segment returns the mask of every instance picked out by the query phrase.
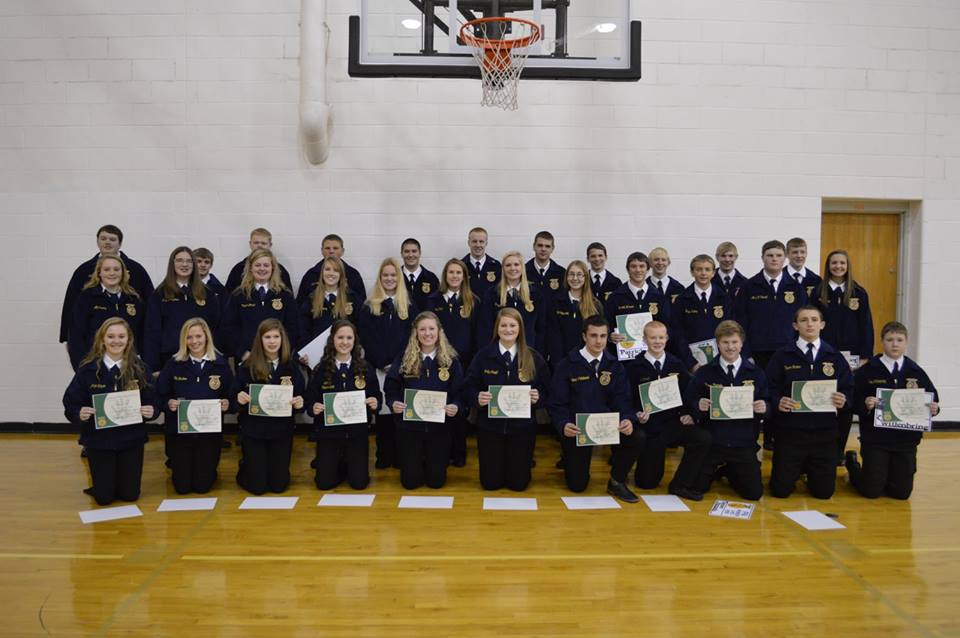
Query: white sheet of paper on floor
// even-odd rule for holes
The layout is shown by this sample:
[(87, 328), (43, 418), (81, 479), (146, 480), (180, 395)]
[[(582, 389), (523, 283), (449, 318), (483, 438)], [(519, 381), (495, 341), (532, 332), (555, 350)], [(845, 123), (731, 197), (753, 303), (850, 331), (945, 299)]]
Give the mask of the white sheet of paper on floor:
[(300, 497), (246, 497), (239, 507), (242, 510), (285, 510), (294, 509)]
[(784, 516), (788, 517), (796, 523), (809, 530), (815, 531), (841, 529), (846, 529), (844, 525), (816, 510), (806, 510), (802, 511), (782, 512)]
[(595, 497), (561, 497), (568, 510), (585, 510), (608, 509), (621, 509), (620, 504), (613, 498), (609, 496), (597, 496)]
[(324, 494), (318, 503), (318, 506), (325, 507), (371, 507), (375, 498), (375, 494)]
[(537, 498), (524, 498), (484, 497), (483, 504), (483, 510), (514, 511), (538, 511)]
[(164, 499), (156, 510), (159, 512), (194, 511), (213, 510), (218, 502), (215, 496), (210, 498), (190, 498)]
[(402, 496), (398, 506), (399, 508), (420, 509), (453, 509), (454, 497), (442, 496)]
[(142, 516), (143, 514), (137, 505), (127, 505), (123, 506), (103, 508), (78, 512), (81, 520), (85, 524), (115, 520)]
[(730, 518), (745, 520), (751, 519), (757, 504), (751, 503), (723, 500), (716, 500), (709, 513), (710, 516)]
[(678, 497), (674, 495), (642, 495), (641, 498), (650, 510), (654, 512), (690, 512), (689, 507)]

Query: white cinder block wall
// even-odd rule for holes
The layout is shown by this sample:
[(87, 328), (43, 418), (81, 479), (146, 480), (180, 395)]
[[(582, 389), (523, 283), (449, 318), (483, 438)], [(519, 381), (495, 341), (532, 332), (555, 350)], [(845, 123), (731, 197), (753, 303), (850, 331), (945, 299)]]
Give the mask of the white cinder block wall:
[(329, 231), (345, 235), (347, 256), (369, 279), (382, 256), (396, 254), (403, 236), (419, 236), (430, 268), (466, 252), (465, 233), (475, 223), (490, 228), (492, 254), (531, 246), (533, 233), (545, 227), (557, 234), (559, 261), (582, 256), (586, 243), (597, 238), (607, 243), (613, 267), (620, 270), (627, 251), (665, 245), (673, 253), (675, 274), (687, 281), (685, 262), (728, 238), (740, 244), (743, 271), (756, 272), (763, 240), (801, 235), (811, 239), (811, 264), (818, 263), (821, 197), (919, 199), (920, 274), (907, 293), (919, 309), (915, 350), (943, 391), (944, 418), (960, 420), (960, 295), (955, 276), (960, 257), (960, 4), (955, 0), (875, 0), (777, 1), (635, 0), (632, 16), (643, 21), (643, 80), (637, 84), (524, 82), (519, 113), (481, 110), (476, 81), (351, 79), (346, 74), (347, 16), (359, 10), (359, 0), (330, 0), (329, 98), (334, 108), (333, 149), (325, 167), (307, 167), (298, 146), (298, 0), (0, 0), (0, 207), (5, 254), (0, 283), (5, 291), (0, 329), (0, 403), (4, 421), (60, 421), (60, 396), (71, 375), (63, 346), (56, 343), (61, 297), (72, 268), (95, 252), (94, 231), (102, 223), (117, 223), (126, 233), (124, 249), (160, 279), (168, 253), (176, 244), (206, 245), (216, 253), (219, 276), (246, 253), (246, 232), (258, 224), (272, 229), (280, 258), (297, 278), (318, 259), (320, 238)]

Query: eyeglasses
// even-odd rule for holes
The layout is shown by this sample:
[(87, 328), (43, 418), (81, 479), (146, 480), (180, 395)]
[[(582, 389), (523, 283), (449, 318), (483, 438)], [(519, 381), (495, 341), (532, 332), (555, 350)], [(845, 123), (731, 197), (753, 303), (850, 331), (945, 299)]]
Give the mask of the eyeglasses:
[(191, 259), (181, 259), (179, 258), (174, 260), (175, 265), (190, 265), (194, 263), (195, 262)]
[(568, 272), (568, 276), (567, 274), (568, 279), (584, 279), (585, 277), (586, 276), (582, 273), (576, 272)]

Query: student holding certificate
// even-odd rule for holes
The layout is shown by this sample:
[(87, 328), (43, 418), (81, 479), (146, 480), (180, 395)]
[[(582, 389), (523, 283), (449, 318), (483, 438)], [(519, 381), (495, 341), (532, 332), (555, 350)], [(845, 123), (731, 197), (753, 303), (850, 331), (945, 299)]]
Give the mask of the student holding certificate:
[[(180, 332), (179, 349), (162, 369), (157, 380), (157, 393), (164, 415), (166, 448), (169, 456), (174, 488), (178, 494), (209, 492), (216, 480), (222, 445), (222, 414), (231, 411), (230, 398), (233, 388), (234, 376), (225, 358), (216, 351), (210, 327), (204, 319), (196, 317), (185, 321)], [(184, 405), (207, 400), (211, 405), (196, 403), (202, 410), (183, 410)], [(211, 400), (217, 401), (217, 405), (213, 407)]]
[(636, 424), (636, 415), (631, 406), (629, 383), (624, 366), (605, 350), (609, 329), (606, 321), (597, 314), (584, 320), (583, 337), (585, 345), (580, 349), (571, 350), (555, 368), (547, 401), (551, 419), (560, 437), (563, 452), (565, 479), (568, 489), (574, 492), (585, 492), (589, 483), (592, 445), (578, 445), (578, 438), (586, 434), (577, 423), (579, 414), (581, 422), (589, 420), (589, 416), (613, 414), (616, 419), (614, 433), (618, 435), (619, 444), (613, 444), (612, 465), (606, 491), (622, 501), (635, 504), (640, 499), (626, 486), (627, 474), (638, 458), (645, 440), (644, 434)]
[[(889, 422), (898, 416), (894, 411), (895, 406), (884, 406), (877, 400), (878, 390), (917, 390), (933, 395), (913, 406), (918, 414), (925, 411), (921, 408), (928, 402), (925, 417), (927, 421), (940, 412), (938, 393), (927, 374), (916, 362), (905, 356), (908, 339), (907, 327), (898, 322), (889, 322), (883, 326), (881, 333), (883, 354), (874, 356), (855, 373), (854, 406), (860, 416), (860, 431), (862, 467), (855, 451), (847, 452), (845, 461), (851, 484), (865, 498), (876, 498), (884, 494), (892, 498), (904, 500), (911, 496), (917, 464), (917, 448), (922, 438), (923, 429), (903, 429), (901, 424)], [(876, 410), (882, 411), (878, 422)], [(892, 393), (886, 395), (892, 400)]]
[(425, 484), (436, 490), (445, 484), (450, 451), (451, 419), (461, 411), (462, 369), (455, 352), (447, 340), (437, 317), (433, 312), (426, 311), (419, 314), (414, 321), (405, 350), (392, 364), (386, 378), (385, 389), (386, 400), (397, 420), (397, 444), (402, 486), (406, 489), (415, 489)]
[(648, 349), (628, 369), (634, 406), (640, 429), (645, 433), (646, 441), (637, 463), (634, 477), (637, 488), (650, 490), (658, 487), (664, 475), (665, 457), (667, 447), (682, 446), (685, 452), (668, 487), (668, 493), (697, 502), (703, 499), (703, 493), (694, 488), (703, 460), (711, 446), (711, 436), (708, 431), (696, 425), (683, 403), (682, 397), (691, 378), (682, 360), (665, 351), (668, 339), (666, 326), (657, 320), (644, 325), (643, 334)]
[(467, 375), (465, 396), (478, 411), (478, 430), (479, 472), (481, 485), (487, 490), (508, 489), (522, 492), (529, 485), (536, 438), (536, 423), (534, 412), (544, 401), (550, 380), (544, 359), (526, 343), (522, 318), (513, 308), (504, 308), (498, 314), (495, 325), (497, 337), (495, 341), (480, 349), (470, 366)]
[(314, 419), (314, 431), (316, 442), (315, 483), (320, 490), (334, 489), (346, 478), (352, 489), (361, 490), (367, 487), (370, 479), (368, 464), (369, 455), (368, 426), (371, 415), (376, 413), (381, 401), (381, 394), (375, 368), (362, 358), (362, 351), (355, 326), (344, 318), (333, 322), (321, 361), (315, 367), (306, 391), (305, 401)]
[(836, 479), (836, 450), (840, 416), (852, 408), (853, 378), (845, 358), (842, 354), (820, 338), (823, 322), (821, 310), (805, 304), (796, 311), (792, 328), (800, 335), (796, 342), (775, 351), (766, 369), (773, 409), (778, 410), (777, 443), (774, 450), (769, 492), (775, 497), (786, 498), (794, 491), (796, 482), (802, 474), (806, 474), (808, 488), (813, 498), (828, 499), (834, 494)]
[[(337, 320), (347, 320), (355, 324), (362, 301), (348, 287), (347, 275), (342, 262), (337, 257), (326, 257), (319, 263), (320, 280), (301, 306), (299, 312), (298, 348), (302, 349), (324, 332)], [(306, 361), (302, 356), (299, 361), (311, 367), (316, 367), (320, 361)]]
[(509, 251), (502, 258), (502, 278), (488, 289), (482, 299), (478, 330), (478, 346), (485, 345), (495, 338), (494, 325), (496, 317), (500, 310), (507, 307), (517, 310), (523, 319), (525, 332), (529, 345), (539, 350), (543, 349), (545, 310), (544, 306), (545, 300), (538, 286), (528, 281), (521, 253), (517, 251)]
[(94, 335), (90, 352), (80, 361), (80, 365), (63, 396), (64, 414), (69, 421), (81, 428), (79, 443), (86, 448), (92, 483), (84, 492), (93, 497), (98, 505), (108, 505), (117, 500), (135, 501), (139, 498), (143, 463), (144, 445), (147, 440), (145, 421), (153, 418), (157, 411), (154, 389), (149, 383), (151, 376), (148, 369), (135, 353), (133, 332), (126, 321), (117, 316), (104, 320)]
[(694, 372), (717, 356), (714, 334), (720, 323), (733, 318), (733, 298), (723, 287), (715, 283), (715, 262), (709, 255), (699, 254), (691, 260), (690, 271), (695, 281), (677, 296), (672, 308), (674, 323), (675, 352), (690, 370)]
[[(633, 252), (627, 257), (626, 267), (629, 280), (610, 294), (604, 303), (604, 315), (611, 330), (617, 327), (617, 316), (649, 312), (653, 318), (670, 327), (670, 305), (668, 299), (647, 283), (646, 276), (650, 266), (649, 258), (643, 252)], [(625, 340), (626, 336), (614, 331), (609, 337), (610, 341), (615, 344)]]
[(553, 295), (552, 302), (547, 307), (546, 332), (547, 355), (552, 365), (556, 365), (572, 350), (582, 347), (582, 334), (583, 320), (588, 317), (603, 314), (603, 305), (594, 295), (588, 274), (589, 270), (584, 261), (574, 260), (567, 267), (563, 287)]
[[(283, 325), (279, 319), (265, 319), (258, 327), (247, 358), (238, 369), (236, 388), (236, 400), (239, 405), (238, 419), (242, 436), (242, 455), (236, 482), (243, 488), (257, 496), (268, 491), (278, 493), (286, 491), (290, 481), (289, 469), (295, 423), (294, 414), (303, 410), (304, 379), (299, 365), (292, 356), (291, 344)], [(283, 392), (276, 386), (292, 386), (292, 392)]]
[[(719, 355), (714, 361), (697, 369), (683, 397), (688, 410), (712, 436), (712, 445), (702, 463), (694, 488), (701, 493), (709, 492), (712, 482), (725, 475), (731, 486), (742, 499), (758, 500), (763, 494), (760, 462), (757, 457), (759, 421), (769, 410), (769, 394), (765, 372), (740, 355), (746, 334), (736, 321), (726, 320), (717, 326), (714, 335), (718, 343)], [(734, 418), (724, 413), (725, 404), (723, 390), (743, 387), (750, 388), (748, 414)], [(713, 405), (712, 395), (720, 405)]]

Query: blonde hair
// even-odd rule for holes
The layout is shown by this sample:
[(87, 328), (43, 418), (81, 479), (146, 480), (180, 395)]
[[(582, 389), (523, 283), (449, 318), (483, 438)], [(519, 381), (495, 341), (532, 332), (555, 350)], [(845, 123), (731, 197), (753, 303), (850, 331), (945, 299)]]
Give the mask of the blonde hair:
[(534, 380), (536, 373), (536, 367), (532, 349), (528, 345), (526, 341), (524, 324), (521, 315), (516, 309), (507, 307), (500, 310), (498, 313), (494, 323), (494, 342), (498, 344), (499, 340), (498, 330), (501, 321), (506, 318), (513, 319), (519, 325), (518, 336), (516, 341), (517, 349), (518, 374), (521, 381), (529, 382)]
[(238, 290), (245, 298), (250, 299), (255, 283), (254, 277), (252, 273), (252, 266), (254, 262), (261, 258), (266, 257), (270, 259), (272, 267), (270, 278), (268, 284), (268, 288), (276, 293), (288, 289), (282, 280), (280, 270), (276, 259), (271, 250), (267, 249), (255, 249), (248, 257), (245, 261), (244, 266), (243, 276)]
[(461, 259), (453, 258), (447, 261), (443, 268), (439, 289), (441, 295), (445, 295), (449, 290), (446, 278), (447, 271), (452, 265), (460, 268), (463, 274), (463, 278), (460, 289), (460, 296), (464, 318), (468, 318), (472, 316), (475, 304), (475, 297), (470, 286), (470, 278), (468, 269), (465, 263)]
[[(505, 252), (500, 263), (504, 265), (509, 258), (517, 258), (520, 262), (520, 282), (518, 290), (520, 299), (523, 304), (524, 308), (527, 312), (534, 312), (534, 305), (531, 296), (529, 283), (526, 274), (526, 270), (524, 266), (523, 255), (517, 250)], [(508, 286), (505, 275), (502, 275), (498, 283), (496, 290), (497, 290), (499, 299), (499, 305), (502, 307), (506, 305)]]
[(378, 269), (376, 280), (371, 294), (365, 302), (374, 316), (380, 316), (382, 312), (382, 305), (388, 296), (382, 286), (381, 279), (384, 268), (391, 266), (395, 269), (397, 278), (397, 286), (394, 295), (395, 301), (394, 306), (398, 318), (404, 320), (408, 319), (410, 302), (407, 290), (402, 280), (399, 262), (391, 256), (382, 261)]
[(420, 376), (422, 360), (420, 346), (417, 336), (417, 328), (422, 321), (430, 320), (434, 321), (438, 330), (438, 336), (435, 359), (439, 367), (450, 367), (457, 356), (456, 350), (450, 344), (446, 337), (441, 323), (435, 312), (425, 311), (418, 314), (412, 323), (410, 335), (401, 361), (400, 370), (403, 375)]
[(325, 284), (323, 278), (323, 270), (328, 262), (332, 264), (339, 274), (340, 278), (337, 284), (337, 291), (336, 298), (331, 309), (331, 316), (335, 319), (346, 319), (350, 314), (347, 307), (350, 303), (346, 272), (340, 259), (336, 257), (326, 257), (321, 261), (320, 272), (320, 278), (312, 293), (311, 313), (314, 318), (320, 317), (323, 313), (325, 308), (326, 296)]
[(738, 250), (736, 246), (733, 242), (728, 241), (724, 241), (719, 244), (716, 249), (715, 253), (715, 257), (719, 258), (719, 256), (728, 252), (732, 252), (738, 256)]
[(206, 338), (206, 349), (204, 355), (207, 359), (215, 360), (218, 353), (215, 347), (211, 330), (205, 319), (198, 317), (194, 317), (185, 321), (181, 328), (179, 340), (179, 348), (173, 359), (179, 362), (187, 361), (190, 357), (189, 350), (186, 343), (186, 337), (189, 330), (195, 326), (200, 326)]
[[(584, 276), (584, 282), (581, 294), (579, 305), (580, 314), (583, 319), (600, 313), (599, 309), (599, 305), (593, 294), (591, 282), (589, 274), (590, 271), (586, 263), (581, 260), (572, 260), (567, 267), (567, 274), (572, 267), (580, 269)], [(569, 286), (565, 277), (564, 284), (564, 288), (569, 291)]]
[(98, 258), (94, 269), (90, 277), (82, 289), (94, 288), (101, 285), (100, 271), (103, 264), (108, 260), (113, 260), (120, 264), (121, 268), (121, 279), (119, 285), (120, 290), (125, 294), (133, 297), (140, 298), (139, 294), (130, 284), (130, 275), (125, 263), (118, 255), (103, 255)]

